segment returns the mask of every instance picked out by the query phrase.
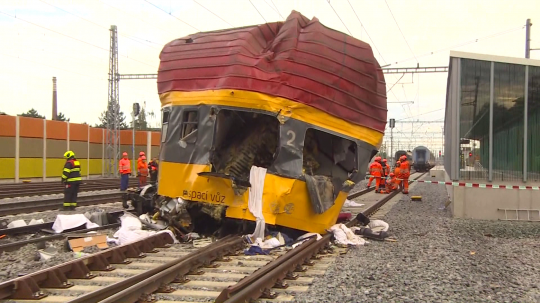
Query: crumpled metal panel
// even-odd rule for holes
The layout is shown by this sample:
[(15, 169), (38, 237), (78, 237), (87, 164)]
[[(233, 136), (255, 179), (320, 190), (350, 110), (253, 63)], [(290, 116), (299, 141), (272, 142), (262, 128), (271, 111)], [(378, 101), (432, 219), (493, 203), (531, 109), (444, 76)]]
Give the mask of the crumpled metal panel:
[(379, 131), (384, 132), (387, 118), (386, 89), (383, 73), (368, 44), (340, 32), (327, 28), (315, 18), (310, 20), (294, 10), (285, 21), (253, 26), (210, 32), (197, 33), (168, 43), (163, 49), (160, 55), (161, 60), (158, 75), (158, 94), (174, 91), (196, 91), (214, 89), (239, 89), (259, 92), (281, 97), (308, 105), (355, 124)]

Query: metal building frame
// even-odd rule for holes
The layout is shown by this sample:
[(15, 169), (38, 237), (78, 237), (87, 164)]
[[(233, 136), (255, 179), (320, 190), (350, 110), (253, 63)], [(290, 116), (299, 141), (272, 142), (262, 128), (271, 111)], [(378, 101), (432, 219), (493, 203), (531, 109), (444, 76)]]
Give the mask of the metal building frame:
[(525, 66), (524, 107), (523, 159), (523, 176), (522, 181), (527, 183), (528, 147), (527, 145), (528, 129), (528, 100), (529, 66), (540, 66), (540, 61), (529, 59), (478, 54), (454, 51), (450, 51), (450, 56), (449, 73), (447, 85), (447, 93), (444, 136), (445, 134), (445, 142), (444, 146), (445, 154), (444, 167), (452, 181), (458, 181), (460, 177), (460, 160), (459, 156), (460, 150), (460, 117), (461, 85), (461, 59), (469, 59), (483, 61), (487, 61), (491, 63), (490, 74), (490, 83), (489, 136), (489, 156), (488, 181), (493, 182), (493, 127), (494, 97), (494, 69), (495, 63), (506, 63)]
[(117, 28), (115, 25), (111, 25), (110, 32), (110, 49), (109, 62), (108, 85), (108, 98), (106, 124), (106, 138), (105, 159), (106, 163), (105, 168), (106, 174), (110, 176), (113, 175), (116, 177), (118, 176), (119, 147), (120, 142), (119, 133), (119, 111), (120, 107), (119, 102), (119, 80), (120, 80), (118, 72), (118, 43)]

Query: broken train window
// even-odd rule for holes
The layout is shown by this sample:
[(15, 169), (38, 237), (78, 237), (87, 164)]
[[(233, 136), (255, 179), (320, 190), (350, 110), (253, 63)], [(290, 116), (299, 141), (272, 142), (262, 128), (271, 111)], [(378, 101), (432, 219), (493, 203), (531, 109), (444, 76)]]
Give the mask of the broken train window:
[(162, 126), (161, 137), (161, 141), (163, 144), (166, 140), (168, 128), (168, 124), (170, 116), (170, 107), (167, 107), (162, 109)]
[(198, 119), (198, 110), (184, 110), (182, 114), (181, 138), (180, 140), (189, 143), (195, 143), (197, 139)]
[(303, 151), (303, 169), (312, 206), (315, 212), (320, 214), (323, 213), (333, 205), (339, 191), (341, 190), (343, 182), (347, 180), (358, 167), (357, 160), (357, 146), (353, 141), (315, 129), (308, 129), (306, 133)]
[(265, 114), (247, 111), (233, 110), (224, 109), (219, 111), (216, 122), (216, 129), (214, 137), (214, 152), (211, 159), (214, 168), (217, 173), (221, 173), (235, 177), (244, 180), (249, 180), (250, 171), (252, 166), (255, 166), (267, 168), (271, 166), (274, 161), (279, 141), (279, 121), (275, 117)]

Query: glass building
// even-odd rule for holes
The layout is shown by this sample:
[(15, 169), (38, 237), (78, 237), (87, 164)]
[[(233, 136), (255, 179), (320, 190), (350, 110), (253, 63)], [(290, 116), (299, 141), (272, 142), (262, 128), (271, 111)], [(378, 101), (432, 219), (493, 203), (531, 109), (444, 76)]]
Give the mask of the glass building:
[(444, 163), (445, 169), (451, 180), (474, 180), (501, 183), (509, 181), (536, 182), (540, 181), (540, 61), (522, 58), (513, 58), (452, 51), (450, 55), (450, 59), (446, 101)]

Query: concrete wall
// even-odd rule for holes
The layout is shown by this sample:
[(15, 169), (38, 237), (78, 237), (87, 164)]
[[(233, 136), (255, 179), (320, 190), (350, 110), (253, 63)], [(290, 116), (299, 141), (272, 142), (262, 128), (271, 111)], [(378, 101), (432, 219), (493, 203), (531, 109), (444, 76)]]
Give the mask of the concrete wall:
[[(514, 220), (518, 219), (524, 221), (536, 221), (540, 220), (539, 209), (540, 211), (540, 190), (487, 188), (447, 185), (446, 187), (451, 204), (450, 206), (454, 217), (459, 218), (490, 220), (503, 220), (507, 219)], [(531, 182), (525, 183), (519, 181), (517, 182), (498, 182), (488, 183), (495, 185), (518, 186), (539, 186), (540, 184)], [(444, 170), (445, 182), (451, 182), (448, 174)], [(431, 173), (440, 176), (440, 171)], [(462, 182), (471, 182), (469, 181), (459, 181)]]
[[(61, 176), (63, 166), (65, 162), (62, 155), (68, 150), (72, 150), (81, 164), (81, 174), (85, 177), (98, 176), (103, 175), (104, 152), (106, 133), (105, 129), (89, 127), (88, 125), (15, 116), (9, 116), (1, 115), (0, 120), (0, 180), (5, 181), (13, 180), (18, 183), (22, 178), (27, 179), (41, 178), (39, 179), (57, 178)], [(135, 135), (135, 158), (141, 150), (146, 153), (147, 157), (158, 157), (160, 145), (160, 132), (137, 131)], [(120, 134), (121, 151), (129, 154), (130, 159), (133, 159), (132, 145), (133, 141), (131, 130), (123, 130)], [(132, 163), (134, 171), (136, 163)]]

